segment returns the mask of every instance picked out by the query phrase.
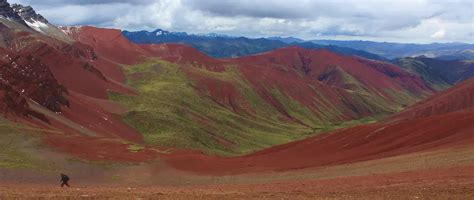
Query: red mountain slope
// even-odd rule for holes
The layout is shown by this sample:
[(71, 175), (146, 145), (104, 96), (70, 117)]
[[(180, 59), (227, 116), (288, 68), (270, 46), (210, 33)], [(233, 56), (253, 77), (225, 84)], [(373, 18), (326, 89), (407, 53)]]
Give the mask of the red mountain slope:
[[(397, 105), (410, 104), (410, 99), (415, 99), (433, 92), (432, 88), (428, 86), (418, 77), (402, 70), (398, 67), (391, 64), (376, 62), (356, 57), (341, 56), (326, 50), (308, 50), (297, 47), (289, 47), (262, 54), (229, 60), (229, 62), (238, 64), (242, 73), (254, 86), (259, 93), (270, 102), (276, 102), (269, 94), (271, 89), (277, 88), (321, 116), (329, 114), (328, 111), (321, 110), (321, 106), (334, 108), (342, 112), (346, 119), (354, 119), (389, 110)], [(284, 112), (283, 108), (277, 102), (273, 105)], [(407, 95), (400, 99), (399, 94)]]
[[(223, 159), (190, 153), (177, 156), (170, 156), (167, 161), (176, 168), (201, 173), (212, 173), (219, 174), (253, 172), (271, 170), (285, 170), (334, 165), (381, 158), (409, 153), (439, 149), (462, 145), (474, 145), (474, 123), (474, 109), (472, 95), (474, 84), (474, 78), (466, 82), (432, 98), (400, 114), (399, 121), (381, 122), (376, 124), (366, 125), (345, 129), (299, 141), (270, 148), (250, 155), (234, 158)], [(430, 112), (435, 105), (444, 105), (440, 112)]]
[(93, 47), (99, 56), (116, 63), (131, 65), (139, 63), (153, 57), (159, 57), (170, 62), (189, 63), (198, 63), (203, 66), (207, 67), (211, 67), (214, 65), (222, 66), (223, 62), (212, 58), (195, 49), (185, 45), (177, 44), (162, 44), (158, 45), (154, 44), (137, 44), (133, 43), (123, 36), (121, 31), (117, 29), (107, 29), (88, 26), (83, 26), (79, 27), (63, 27), (75, 40)]
[(393, 118), (415, 118), (424, 117), (458, 111), (464, 110), (470, 108), (474, 106), (474, 79), (472, 78), (463, 82), (455, 87), (449, 89), (443, 93), (437, 94), (433, 97), (419, 103), (415, 106), (400, 114)]
[(104, 57), (112, 61), (117, 63), (128, 64), (134, 64), (138, 61), (140, 61), (148, 57), (150, 55), (138, 45), (135, 44), (126, 39), (122, 34), (120, 30), (114, 29), (106, 29), (98, 28), (87, 26), (82, 26), (78, 27), (64, 27), (63, 29), (77, 41), (86, 44), (90, 46), (97, 52), (99, 56)]
[(369, 60), (357, 57), (342, 56), (324, 49), (320, 50), (308, 50), (298, 47), (289, 47), (262, 54), (235, 59), (240, 63), (244, 65), (253, 65), (254, 67), (263, 66), (270, 66), (288, 71), (293, 71), (309, 78), (321, 81), (334, 86), (354, 90), (357, 85), (351, 85), (344, 82), (344, 78), (342, 72), (346, 72), (357, 80), (363, 82), (363, 84), (381, 91), (383, 88), (391, 88), (401, 90), (402, 88), (421, 93), (422, 92), (432, 90), (425, 84), (412, 74), (408, 73), (397, 66), (386, 63)]
[(68, 43), (46, 36), (20, 24), (9, 23), (9, 27), (1, 28), (1, 35), (4, 40), (2, 63), (3, 93), (3, 106), (6, 111), (13, 111), (9, 117), (16, 118), (20, 117), (39, 125), (49, 128), (58, 129), (68, 133), (112, 137), (119, 137), (128, 139), (132, 141), (141, 141), (141, 137), (136, 131), (124, 124), (119, 116), (110, 113), (94, 103), (98, 99), (107, 99), (107, 91), (112, 90), (127, 93), (133, 93), (129, 87), (115, 81), (98, 69), (105, 61), (97, 57), (93, 49), (86, 45), (75, 42)]

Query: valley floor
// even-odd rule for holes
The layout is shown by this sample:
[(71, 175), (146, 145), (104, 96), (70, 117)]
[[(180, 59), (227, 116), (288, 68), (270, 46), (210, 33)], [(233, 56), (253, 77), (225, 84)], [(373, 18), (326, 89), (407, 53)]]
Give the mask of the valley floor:
[[(220, 176), (198, 175), (172, 169), (163, 162), (145, 163), (139, 166), (133, 165), (108, 168), (106, 173), (98, 172), (88, 174), (83, 172), (71, 172), (77, 174), (71, 181), (72, 188), (60, 188), (55, 172), (23, 173), (21, 180), (14, 180), (15, 175), (20, 175), (18, 169), (14, 172), (0, 171), (0, 195), (1, 199), (45, 198), (50, 199), (161, 199), (355, 199), (474, 199), (474, 147), (469, 146), (434, 151), (418, 153), (350, 164), (281, 172), (265, 172), (253, 174)], [(30, 176), (32, 179), (23, 179)]]
[(102, 185), (98, 186), (77, 186), (70, 188), (61, 188), (56, 185), (22, 184), (8, 185), (0, 185), (0, 191), (2, 198), (17, 198), (21, 199), (28, 198), (67, 199), (107, 198), (120, 199), (355, 199), (474, 199), (474, 167), (461, 167), (459, 168), (448, 168), (435, 170), (417, 171), (389, 174), (361, 176), (329, 179), (260, 184), (226, 185), (171, 187), (150, 186), (144, 187), (126, 187), (122, 186), (116, 187)]

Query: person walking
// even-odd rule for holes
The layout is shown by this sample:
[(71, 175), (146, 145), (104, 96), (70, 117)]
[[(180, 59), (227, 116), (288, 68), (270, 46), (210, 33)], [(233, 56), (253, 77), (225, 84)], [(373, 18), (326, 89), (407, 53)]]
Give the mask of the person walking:
[(65, 184), (67, 187), (71, 187), (70, 186), (68, 183), (68, 182), (70, 179), (67, 175), (63, 174), (59, 174), (61, 175), (61, 180), (62, 184), (61, 182), (61, 187), (64, 187)]

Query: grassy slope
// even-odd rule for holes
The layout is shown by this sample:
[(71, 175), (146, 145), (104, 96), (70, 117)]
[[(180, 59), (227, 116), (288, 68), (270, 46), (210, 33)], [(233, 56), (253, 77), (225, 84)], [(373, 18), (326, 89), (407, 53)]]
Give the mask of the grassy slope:
[(188, 78), (183, 72), (182, 66), (159, 60), (152, 60), (140, 65), (124, 67), (128, 83), (138, 91), (139, 96), (128, 96), (116, 93), (110, 93), (110, 98), (126, 106), (130, 110), (123, 116), (125, 121), (144, 135), (145, 141), (149, 144), (159, 146), (174, 146), (179, 148), (196, 149), (212, 154), (225, 155), (235, 155), (247, 153), (274, 145), (280, 144), (307, 137), (321, 131), (329, 130), (335, 127), (339, 127), (366, 122), (366, 119), (345, 123), (332, 124), (311, 119), (309, 111), (298, 103), (276, 89), (272, 92), (274, 96), (287, 106), (294, 116), (305, 118), (307, 123), (312, 124), (318, 128), (311, 128), (292, 122), (283, 122), (278, 117), (277, 111), (262, 99), (240, 75), (233, 66), (228, 66), (226, 71), (218, 74), (204, 70), (193, 68), (193, 73), (198, 73), (200, 76), (218, 78), (232, 83), (250, 103), (254, 114), (242, 113), (237, 114), (230, 108), (216, 103), (210, 96), (196, 90), (196, 83)]
[(406, 70), (412, 73), (420, 75), (424, 80), (432, 86), (435, 90), (440, 91), (444, 90), (450, 87), (451, 86), (450, 84), (445, 82), (440, 76), (434, 73), (432, 69), (424, 63), (414, 58), (402, 58), (398, 60), (397, 59), (397, 64)]
[(24, 125), (15, 123), (2, 118), (0, 118), (0, 135), (2, 139), (0, 141), (0, 168), (13, 169), (26, 169), (51, 170), (54, 166), (50, 163), (43, 160), (34, 155), (34, 154), (39, 152), (42, 146), (40, 136), (45, 130), (24, 126)]
[(125, 104), (130, 110), (124, 117), (125, 121), (141, 132), (148, 143), (163, 146), (176, 146), (182, 148), (200, 149), (208, 153), (223, 154), (235, 154), (248, 152), (278, 143), (284, 143), (299, 138), (310, 131), (306, 128), (293, 125), (274, 124), (260, 120), (255, 120), (235, 114), (227, 108), (217, 104), (209, 98), (198, 93), (194, 88), (193, 83), (186, 78), (177, 65), (161, 61), (154, 61), (135, 66), (126, 68), (126, 72), (129, 78), (129, 84), (136, 88), (140, 94), (138, 97), (126, 96), (112, 93), (111, 98)]

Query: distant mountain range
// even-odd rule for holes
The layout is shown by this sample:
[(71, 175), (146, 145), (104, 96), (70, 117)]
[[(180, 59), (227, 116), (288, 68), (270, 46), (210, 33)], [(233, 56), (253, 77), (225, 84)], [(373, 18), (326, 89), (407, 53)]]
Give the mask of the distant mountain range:
[(177, 43), (190, 45), (200, 50), (209, 55), (217, 58), (230, 57), (237, 57), (259, 53), (287, 46), (287, 44), (279, 41), (263, 39), (251, 39), (243, 37), (233, 37), (213, 35), (214, 36), (189, 34), (182, 32), (171, 32), (159, 29), (151, 32), (145, 31), (131, 32), (127, 31), (123, 31), (123, 34), (130, 40), (136, 43), (143, 44)]
[(136, 43), (145, 44), (177, 43), (190, 45), (213, 57), (220, 58), (238, 57), (260, 53), (288, 46), (298, 46), (309, 49), (327, 49), (345, 55), (353, 55), (376, 60), (389, 60), (404, 57), (411, 57), (424, 56), (446, 60), (474, 60), (474, 44), (462, 43), (443, 43), (421, 44), (412, 44), (383, 42), (361, 41), (318, 40), (313, 40), (307, 41), (293, 37), (279, 37), (257, 38), (238, 37), (218, 34), (190, 34), (183, 32), (172, 32), (158, 29), (154, 31), (136, 31), (138, 32), (123, 31), (123, 34), (130, 40)]
[(196, 48), (210, 56), (217, 58), (231, 58), (244, 56), (261, 53), (284, 47), (293, 46), (299, 46), (308, 49), (327, 49), (345, 55), (353, 55), (376, 60), (386, 60), (384, 57), (363, 51), (350, 48), (331, 45), (321, 45), (303, 41), (303, 40), (295, 38), (261, 38), (255, 39), (243, 37), (234, 37), (225, 35), (211, 34), (200, 35), (192, 34), (188, 34), (184, 32), (171, 32), (160, 29), (151, 32), (145, 31), (139, 31), (135, 32), (123, 31), (123, 34), (130, 40), (136, 43), (143, 44), (151, 44), (174, 43), (185, 44), (190, 45)]
[(445, 54), (437, 57), (435, 58), (442, 60), (474, 60), (474, 49), (466, 49), (457, 51), (454, 52), (449, 54)]
[(346, 47), (361, 50), (366, 51), (370, 53), (375, 54), (391, 59), (405, 57), (409, 57), (424, 56), (433, 58), (435, 57), (439, 57), (452, 60), (457, 59), (467, 59), (471, 60), (474, 59), (474, 44), (462, 43), (442, 43), (420, 44), (413, 44), (395, 43), (383, 42), (361, 41), (349, 41), (327, 40), (311, 40), (311, 42), (322, 45), (334, 45), (342, 47)]
[(272, 40), (276, 40), (281, 41), (285, 43), (299, 43), (304, 42), (306, 41), (298, 38), (292, 37), (269, 37), (266, 39)]

